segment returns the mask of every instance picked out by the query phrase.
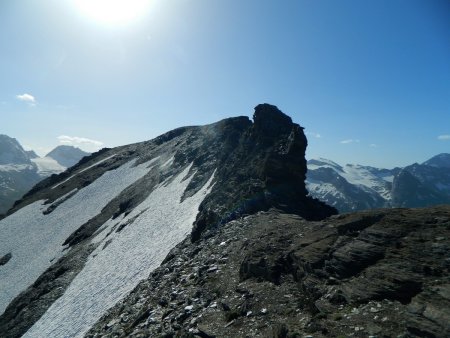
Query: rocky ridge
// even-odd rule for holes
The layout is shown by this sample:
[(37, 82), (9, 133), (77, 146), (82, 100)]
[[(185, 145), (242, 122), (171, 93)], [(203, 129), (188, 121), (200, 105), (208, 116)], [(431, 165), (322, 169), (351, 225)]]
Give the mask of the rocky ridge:
[[(104, 176), (117, 171), (130, 172), (139, 169), (144, 175), (109, 200), (101, 201), (104, 205), (99, 213), (80, 223), (74, 231), (61, 240), (61, 257), (53, 261), (37, 280), (13, 300), (0, 318), (0, 332), (6, 337), (19, 337), (42, 318), (53, 303), (66, 295), (67, 290), (85, 269), (87, 262), (95, 262), (102, 252), (116, 247), (114, 243), (134, 230), (135, 224), (145, 225), (141, 218), (153, 212), (151, 207), (134, 214), (155, 192), (169, 186), (187, 171), (188, 183), (178, 203), (183, 203), (196, 194), (213, 180), (198, 209), (192, 210), (196, 216), (189, 241), (196, 242), (212, 236), (225, 224), (246, 215), (275, 208), (285, 212), (296, 213), (309, 220), (319, 220), (336, 213), (335, 209), (307, 196), (304, 181), (306, 170), (305, 151), (307, 144), (302, 128), (274, 106), (266, 104), (256, 106), (252, 122), (246, 117), (229, 118), (210, 125), (178, 128), (149, 141), (111, 149), (105, 149), (84, 158), (77, 164), (59, 175), (54, 175), (39, 183), (10, 209), (9, 216), (14, 218), (15, 213), (38, 206), (43, 215), (39, 215), (39, 226), (48, 220), (57, 221), (61, 210), (93, 185), (109, 191), (111, 183), (99, 186)], [(11, 259), (5, 265), (14, 264), (15, 253), (13, 248), (4, 254), (12, 253)], [(100, 203), (100, 201), (87, 202), (93, 194), (89, 193), (80, 203)], [(162, 252), (170, 251), (172, 246), (158, 249), (158, 259)], [(169, 216), (178, 210), (160, 210)], [(138, 269), (152, 268), (153, 263), (147, 268), (145, 260)], [(7, 225), (10, 220), (7, 216), (0, 225)], [(146, 254), (152, 250), (152, 246), (145, 245)], [(76, 218), (62, 224), (76, 224)], [(66, 336), (65, 330), (56, 336)], [(48, 223), (53, 227), (59, 225), (55, 223)], [(161, 239), (155, 238), (155, 245)], [(125, 171), (124, 166), (132, 166)], [(78, 326), (69, 329), (78, 330)], [(141, 240), (146, 238), (142, 233)]]

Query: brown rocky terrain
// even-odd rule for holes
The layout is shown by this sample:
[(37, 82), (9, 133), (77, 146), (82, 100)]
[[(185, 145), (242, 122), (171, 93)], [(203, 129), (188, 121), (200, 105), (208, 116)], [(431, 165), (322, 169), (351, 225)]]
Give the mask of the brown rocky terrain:
[(164, 262), (124, 300), (120, 302), (92, 328), (86, 337), (450, 337), (450, 205), (419, 209), (384, 209), (333, 216), (322, 221), (311, 222), (294, 215), (272, 210), (248, 216), (229, 222), (212, 234), (193, 243), (186, 240), (173, 249)]

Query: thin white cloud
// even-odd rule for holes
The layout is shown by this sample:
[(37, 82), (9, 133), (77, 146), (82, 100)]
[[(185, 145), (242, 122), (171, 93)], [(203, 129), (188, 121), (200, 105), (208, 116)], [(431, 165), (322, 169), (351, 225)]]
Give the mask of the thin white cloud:
[(359, 143), (360, 141), (356, 139), (348, 139), (340, 141), (341, 144), (346, 144), (355, 143)]
[(378, 147), (378, 145), (374, 143), (373, 143), (369, 145), (369, 147), (376, 148)]
[(312, 137), (316, 138), (320, 138), (322, 137), (321, 134), (313, 132), (306, 132), (305, 134)]
[(58, 141), (59, 140), (60, 144), (76, 146), (82, 146), (86, 147), (90, 149), (96, 149), (100, 148), (104, 143), (103, 142), (82, 137), (72, 136), (62, 135), (57, 137)]
[(445, 135), (440, 135), (437, 137), (438, 139), (443, 141), (448, 140), (450, 140), (450, 134), (443, 134)]
[(18, 99), (20, 101), (25, 102), (33, 106), (34, 105), (37, 103), (35, 97), (32, 95), (27, 93), (23, 93), (25, 94), (16, 95), (16, 99)]

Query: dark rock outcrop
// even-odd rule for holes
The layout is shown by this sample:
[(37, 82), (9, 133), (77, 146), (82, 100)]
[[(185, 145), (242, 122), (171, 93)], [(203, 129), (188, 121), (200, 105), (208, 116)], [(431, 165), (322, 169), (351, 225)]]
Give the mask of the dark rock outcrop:
[[(202, 232), (246, 214), (250, 214), (273, 207), (283, 211), (298, 214), (309, 220), (321, 219), (337, 212), (334, 208), (307, 196), (307, 192), (305, 187), (306, 167), (305, 153), (307, 145), (307, 140), (303, 132), (303, 128), (292, 122), (291, 118), (279, 111), (277, 107), (267, 104), (262, 104), (255, 107), (254, 120), (253, 124), (243, 118), (234, 121), (228, 120), (223, 121), (215, 126), (215, 132), (223, 135), (219, 139), (224, 149), (223, 155), (218, 155), (219, 161), (216, 184), (217, 188), (213, 190), (201, 205), (191, 236), (194, 241), (199, 239)], [(236, 133), (238, 124), (241, 133)]]
[(5, 256), (0, 257), (0, 266), (7, 264), (9, 260), (10, 260), (12, 256), (11, 253), (8, 253), (4, 255)]

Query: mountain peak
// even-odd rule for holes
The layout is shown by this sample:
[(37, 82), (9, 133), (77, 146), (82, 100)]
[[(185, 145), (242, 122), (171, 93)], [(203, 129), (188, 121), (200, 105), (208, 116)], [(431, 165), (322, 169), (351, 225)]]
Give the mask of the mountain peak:
[(31, 164), (30, 160), (27, 154), (23, 148), (17, 140), (6, 135), (0, 135), (0, 164)]
[(436, 167), (445, 168), (450, 168), (450, 154), (448, 153), (441, 153), (431, 158), (423, 163), (425, 165)]
[(79, 162), (79, 160), (85, 156), (88, 156), (90, 153), (82, 151), (82, 150), (76, 147), (67, 145), (59, 145), (47, 154), (46, 157), (50, 157), (56, 161), (61, 165), (65, 167), (70, 167), (74, 165)]
[(293, 123), (291, 118), (287, 115), (280, 111), (276, 106), (266, 103), (260, 104), (255, 107), (255, 111), (253, 115), (254, 125), (254, 129), (259, 131), (269, 136), (272, 136), (277, 134), (282, 133), (290, 132), (292, 128)]

